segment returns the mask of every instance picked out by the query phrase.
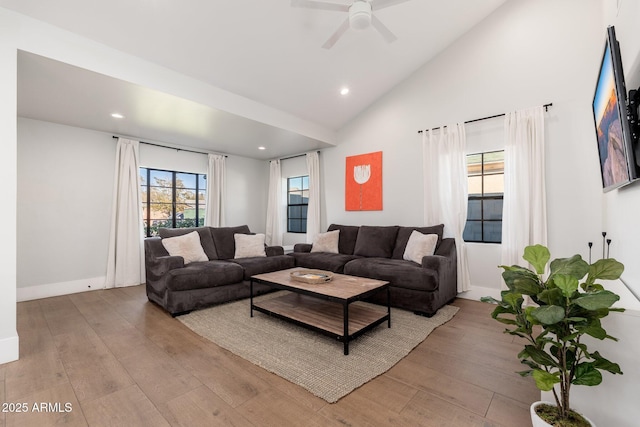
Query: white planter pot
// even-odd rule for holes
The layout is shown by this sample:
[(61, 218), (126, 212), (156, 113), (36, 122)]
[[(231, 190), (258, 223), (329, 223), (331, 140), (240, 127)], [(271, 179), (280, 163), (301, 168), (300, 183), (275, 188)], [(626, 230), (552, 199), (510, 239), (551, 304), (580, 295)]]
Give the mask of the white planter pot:
[[(545, 404), (553, 406), (557, 406), (554, 402), (538, 401), (532, 404), (530, 408), (530, 413), (533, 427), (551, 427), (551, 425), (546, 422), (542, 419), (536, 414), (535, 408), (540, 405)], [(582, 414), (581, 414), (591, 425), (593, 427), (597, 427), (592, 421)]]

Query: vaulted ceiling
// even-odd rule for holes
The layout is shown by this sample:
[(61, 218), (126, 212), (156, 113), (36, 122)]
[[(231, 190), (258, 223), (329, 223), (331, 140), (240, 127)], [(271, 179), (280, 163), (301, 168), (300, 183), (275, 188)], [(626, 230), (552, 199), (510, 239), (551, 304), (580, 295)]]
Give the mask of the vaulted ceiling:
[[(312, 122), (332, 131), (338, 130), (491, 13), (507, 0), (410, 0), (373, 12), (398, 38), (389, 44), (372, 27), (362, 31), (349, 30), (330, 50), (321, 47), (348, 16), (343, 12), (291, 7), (291, 0), (192, 0), (186, 1), (156, 0), (0, 0), (0, 6), (48, 23), (222, 89)], [(141, 137), (175, 141), (177, 134), (185, 137), (184, 143), (197, 147), (208, 140), (212, 149), (229, 152), (246, 155), (249, 151), (240, 149), (241, 143), (223, 145), (223, 138), (214, 138), (215, 127), (202, 125), (194, 132), (189, 124), (157, 114), (156, 118), (145, 117), (146, 122), (119, 126), (131, 126), (130, 131), (145, 132)], [(19, 72), (23, 93), (35, 84), (34, 78), (52, 72), (51, 78), (40, 78), (38, 91), (56, 90), (56, 73), (63, 70), (36, 57), (22, 57)], [(79, 116), (92, 107), (84, 100), (80, 109), (74, 109), (72, 97), (66, 99), (68, 114), (58, 110), (54, 116), (55, 105), (44, 107), (25, 98), (19, 100), (20, 115), (65, 123), (64, 114)], [(105, 82), (112, 94), (122, 91), (121, 102), (133, 104), (143, 99), (156, 103), (163, 94), (146, 92), (144, 88), (134, 88), (125, 81)], [(302, 147), (321, 148), (328, 142), (308, 139), (288, 149), (286, 141), (295, 138), (272, 128), (274, 141), (284, 141), (278, 149), (261, 155), (273, 157)], [(168, 112), (188, 107), (188, 100), (166, 98)], [(203, 111), (200, 119), (206, 121), (228, 113)], [(101, 130), (115, 132), (108, 116)], [(260, 123), (244, 123), (258, 132)], [(339, 95), (342, 87), (351, 89), (347, 96)], [(234, 127), (241, 126), (242, 120), (234, 121), (228, 116)], [(132, 105), (122, 105), (121, 111), (133, 110)], [(351, 4), (349, 0), (331, 0), (340, 4)], [(82, 127), (97, 128), (98, 124), (90, 123)], [(95, 96), (94, 103), (105, 102)], [(174, 128), (167, 128), (172, 121), (176, 123)]]

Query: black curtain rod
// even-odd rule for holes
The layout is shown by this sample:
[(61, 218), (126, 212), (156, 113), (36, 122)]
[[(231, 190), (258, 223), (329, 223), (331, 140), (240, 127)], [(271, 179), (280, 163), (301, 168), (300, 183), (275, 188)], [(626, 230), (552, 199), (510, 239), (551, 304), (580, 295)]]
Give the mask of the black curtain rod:
[[(498, 114), (481, 118), (465, 121), (464, 124), (468, 124), (471, 123), (485, 120), (504, 116), (507, 114), (505, 113), (501, 113), (503, 114)], [(546, 112), (547, 111), (549, 110), (547, 109), (553, 105), (552, 103), (548, 103), (543, 105), (543, 106)], [(429, 130), (437, 130), (441, 128), (442, 127), (436, 127)], [(423, 130), (419, 130), (418, 133), (423, 133)]]
[[(159, 147), (163, 148), (172, 149), (179, 151), (191, 152), (192, 153), (208, 155), (210, 153), (180, 148), (173, 147), (159, 144), (152, 143), (141, 141), (138, 143), (142, 144)], [(121, 137), (116, 136), (112, 136), (112, 138), (117, 139)], [(229, 156), (225, 155), (224, 155), (225, 158)]]
[[(305, 154), (301, 154), (288, 157), (277, 159), (280, 160), (286, 160), (301, 157), (306, 156), (306, 152)], [(315, 151), (319, 154), (320, 153), (319, 149), (318, 151)]]

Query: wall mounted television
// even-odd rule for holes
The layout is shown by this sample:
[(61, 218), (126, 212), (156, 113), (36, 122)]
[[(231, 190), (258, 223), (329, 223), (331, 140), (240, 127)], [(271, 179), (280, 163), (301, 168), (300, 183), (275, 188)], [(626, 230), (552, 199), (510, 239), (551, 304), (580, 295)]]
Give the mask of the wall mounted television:
[(619, 45), (615, 33), (614, 27), (610, 26), (607, 30), (607, 39), (602, 59), (593, 101), (593, 114), (597, 139), (603, 190), (606, 192), (633, 182), (640, 176), (640, 171), (634, 151), (637, 147), (637, 143), (634, 139), (636, 132), (632, 132), (637, 121), (633, 122), (631, 111), (627, 102), (627, 97)]

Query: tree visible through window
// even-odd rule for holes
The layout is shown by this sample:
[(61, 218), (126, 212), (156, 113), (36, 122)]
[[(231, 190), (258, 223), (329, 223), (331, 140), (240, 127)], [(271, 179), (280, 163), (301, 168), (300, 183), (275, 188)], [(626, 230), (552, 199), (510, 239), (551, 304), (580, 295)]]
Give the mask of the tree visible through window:
[(287, 179), (287, 232), (298, 233), (306, 233), (307, 229), (307, 216), (309, 193), (309, 176), (301, 176), (297, 177), (292, 177)]
[(140, 176), (142, 200), (143, 219), (146, 235), (149, 237), (158, 235), (158, 228), (181, 228), (203, 226), (206, 206), (206, 176), (202, 174), (187, 173), (145, 168), (140, 168)]
[(484, 153), (467, 155), (468, 183), (468, 209), (467, 220), (463, 235), (463, 239), (468, 242), (501, 243), (502, 231), (502, 217), (504, 190), (504, 150)]

